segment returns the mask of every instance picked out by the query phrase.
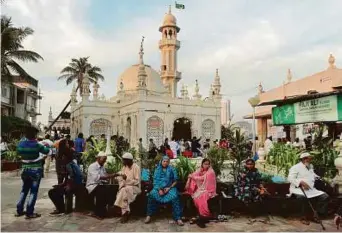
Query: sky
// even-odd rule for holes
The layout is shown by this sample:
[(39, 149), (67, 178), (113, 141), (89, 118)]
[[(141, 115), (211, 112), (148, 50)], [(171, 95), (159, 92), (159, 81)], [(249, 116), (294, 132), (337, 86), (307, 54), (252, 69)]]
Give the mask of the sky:
[(342, 68), (342, 0), (286, 0), (282, 1), (266, 0), (181, 0), (177, 2), (185, 5), (185, 10), (174, 9), (174, 1), (164, 0), (57, 0), (5, 0), (1, 13), (11, 17), (15, 26), (29, 26), (36, 32), (24, 41), (25, 49), (34, 50), (44, 58), (42, 62), (22, 64), (27, 71), (38, 80), (43, 94), (41, 105), (41, 115), (38, 120), (46, 124), (50, 105), (55, 118), (70, 98), (71, 86), (66, 86), (65, 82), (57, 80), (63, 67), (67, 66), (71, 59), (89, 56), (89, 61), (102, 69), (105, 81), (100, 83), (100, 92), (108, 98), (117, 94), (117, 80), (122, 72), (131, 65), (138, 63), (138, 55), (141, 37), (145, 36), (145, 49), (144, 62), (159, 71), (160, 63), (160, 53), (157, 45), (161, 35), (158, 29), (168, 8), (172, 4), (172, 13), (176, 16), (178, 25), (181, 29), (177, 37), (181, 42), (181, 47), (178, 52), (178, 70), (183, 73), (179, 86), (183, 83), (189, 86), (190, 94), (194, 92), (195, 80), (199, 79), (200, 93), (204, 97), (209, 96), (209, 88), (214, 79), (216, 67), (218, 68), (221, 80), (223, 98), (231, 100), (231, 112), (234, 116), (232, 121), (239, 121), (252, 110), (247, 99), (257, 94), (257, 87), (261, 81), (265, 91), (281, 85), (286, 80), (287, 68), (292, 69), (293, 81), (321, 71), (328, 67), (328, 57), (331, 52), (335, 57), (337, 66)]

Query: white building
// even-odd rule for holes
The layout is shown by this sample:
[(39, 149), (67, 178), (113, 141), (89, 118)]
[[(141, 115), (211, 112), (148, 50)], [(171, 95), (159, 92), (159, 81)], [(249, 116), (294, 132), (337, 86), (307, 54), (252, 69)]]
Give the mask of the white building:
[(220, 138), (221, 108), (221, 87), (219, 74), (217, 69), (213, 80), (208, 98), (202, 98), (199, 92), (199, 84), (196, 79), (194, 94), (191, 98), (185, 85), (180, 90), (181, 96), (177, 96), (178, 83), (182, 77), (177, 68), (178, 64), (177, 53), (181, 46), (178, 36), (180, 29), (177, 25), (176, 18), (171, 13), (170, 8), (159, 30), (161, 37), (158, 44), (161, 55), (161, 70), (158, 72), (143, 62), (143, 40), (139, 54), (139, 63), (128, 67), (117, 79), (118, 86), (117, 95), (107, 99), (103, 96), (99, 97), (98, 91), (99, 85), (94, 83), (92, 92), (93, 96), (90, 100), (89, 79), (86, 73), (82, 85), (81, 102), (77, 103), (77, 94), (74, 87), (71, 96), (71, 133), (74, 137), (78, 132), (83, 132), (85, 136), (93, 135), (97, 136), (107, 132), (107, 127), (111, 129), (112, 134), (122, 135), (128, 139), (134, 146), (141, 137), (145, 146), (151, 137), (157, 145), (161, 145), (164, 139), (172, 137), (188, 139), (194, 136), (213, 139)]
[(222, 100), (221, 103), (221, 124), (225, 126), (227, 126), (231, 119), (230, 108), (230, 100)]

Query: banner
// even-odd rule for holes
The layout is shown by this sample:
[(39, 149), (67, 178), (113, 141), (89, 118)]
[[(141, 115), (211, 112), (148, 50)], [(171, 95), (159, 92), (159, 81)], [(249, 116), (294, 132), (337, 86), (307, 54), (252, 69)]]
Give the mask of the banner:
[(298, 102), (293, 104), (288, 104), (281, 106), (272, 108), (272, 117), (274, 125), (286, 125), (306, 123), (327, 122), (342, 121), (342, 95), (334, 95), (330, 96)]

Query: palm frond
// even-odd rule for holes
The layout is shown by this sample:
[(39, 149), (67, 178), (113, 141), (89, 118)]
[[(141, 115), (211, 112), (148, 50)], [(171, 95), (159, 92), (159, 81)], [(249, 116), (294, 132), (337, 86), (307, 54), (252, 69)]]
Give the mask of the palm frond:
[(7, 62), (7, 67), (8, 65), (9, 69), (13, 71), (20, 76), (25, 77), (31, 77), (20, 65), (13, 60), (11, 60)]
[(43, 58), (37, 53), (32, 51), (24, 50), (17, 50), (15, 51), (10, 51), (5, 54), (6, 57), (6, 55), (12, 58), (25, 62), (38, 62), (39, 59), (43, 60)]

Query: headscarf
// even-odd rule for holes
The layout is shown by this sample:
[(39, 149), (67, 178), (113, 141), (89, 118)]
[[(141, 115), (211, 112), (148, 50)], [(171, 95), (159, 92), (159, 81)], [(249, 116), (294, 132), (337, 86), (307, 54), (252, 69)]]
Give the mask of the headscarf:
[[(154, 187), (155, 189), (159, 189), (171, 186), (172, 183), (178, 179), (177, 174), (172, 166), (169, 165), (165, 168), (162, 166), (162, 162), (164, 161), (168, 161), (170, 160), (168, 156), (163, 156), (155, 171), (154, 176)], [(166, 170), (164, 172), (163, 169), (165, 169)]]

